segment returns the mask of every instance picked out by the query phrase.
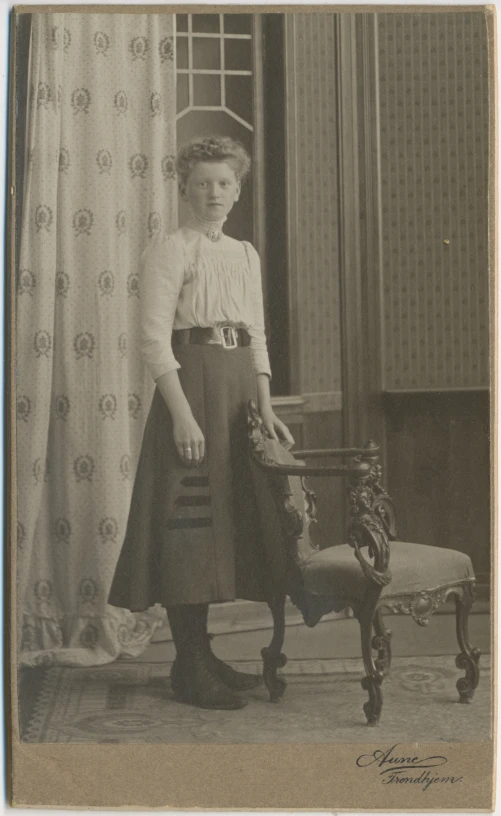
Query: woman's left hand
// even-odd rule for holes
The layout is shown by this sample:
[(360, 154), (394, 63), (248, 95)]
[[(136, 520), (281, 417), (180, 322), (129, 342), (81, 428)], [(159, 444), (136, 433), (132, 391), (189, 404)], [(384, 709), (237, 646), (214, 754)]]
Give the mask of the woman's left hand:
[(286, 425), (277, 417), (273, 411), (262, 413), (261, 414), (264, 426), (269, 437), (280, 442), (284, 448), (288, 450), (293, 447), (295, 441)]

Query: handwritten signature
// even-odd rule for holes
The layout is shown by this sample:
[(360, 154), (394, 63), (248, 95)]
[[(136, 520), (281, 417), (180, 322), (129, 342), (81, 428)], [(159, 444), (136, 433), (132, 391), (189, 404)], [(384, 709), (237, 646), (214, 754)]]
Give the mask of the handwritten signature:
[(455, 784), (463, 781), (463, 776), (442, 775), (432, 770), (448, 763), (447, 757), (440, 755), (435, 755), (423, 757), (417, 756), (399, 756), (396, 752), (398, 743), (387, 749), (376, 749), (373, 753), (360, 755), (355, 762), (359, 768), (366, 768), (373, 765), (378, 768), (382, 784), (418, 784), (425, 790), (435, 784)]

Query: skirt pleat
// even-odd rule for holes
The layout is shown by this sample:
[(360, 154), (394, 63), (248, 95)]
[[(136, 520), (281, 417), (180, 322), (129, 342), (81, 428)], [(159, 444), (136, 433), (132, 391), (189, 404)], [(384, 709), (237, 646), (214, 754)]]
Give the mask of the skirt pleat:
[(176, 348), (181, 384), (195, 418), (204, 434), (206, 451), (204, 462), (198, 468), (182, 465), (174, 444), (172, 419), (159, 390), (155, 391), (145, 428), (133, 490), (126, 532), (108, 599), (109, 604), (141, 612), (156, 603), (166, 606), (177, 604), (223, 602), (239, 598), (257, 601), (267, 600), (271, 594), (249, 461), (247, 435), (247, 402), (256, 398), (256, 384), (249, 347), (228, 350), (217, 345), (187, 345)]

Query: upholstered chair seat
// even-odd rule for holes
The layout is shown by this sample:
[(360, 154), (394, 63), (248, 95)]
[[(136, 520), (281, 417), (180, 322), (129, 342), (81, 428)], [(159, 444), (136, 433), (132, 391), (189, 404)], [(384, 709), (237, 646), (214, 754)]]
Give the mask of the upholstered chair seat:
[[(391, 632), (386, 628), (382, 613), (384, 609), (411, 615), (419, 625), (426, 626), (430, 616), (450, 596), (454, 597), (456, 608), (456, 629), (460, 650), (456, 660), (456, 666), (466, 672), (456, 683), (461, 702), (470, 702), (479, 680), (479, 652), (469, 641), (467, 623), (474, 596), (475, 577), (470, 557), (453, 549), (397, 540), (395, 507), (382, 484), (377, 445), (370, 440), (363, 448), (300, 451), (293, 455), (267, 436), (255, 404), (250, 402), (248, 410), (250, 456), (264, 551), (270, 584), (268, 601), (274, 622), (273, 636), (270, 645), (262, 649), (264, 678), (273, 703), (282, 698), (286, 685), (284, 678), (276, 672), (285, 665), (286, 657), (281, 651), (285, 635), (285, 602), (287, 595), (301, 612), (306, 626), (313, 627), (329, 612), (350, 608), (360, 624), (362, 654), (366, 675), (361, 682), (369, 697), (364, 707), (368, 725), (377, 725), (382, 709), (382, 682), (391, 665)], [(345, 479), (350, 517), (345, 542), (319, 549), (310, 533), (310, 525), (316, 516), (316, 498), (305, 482), (308, 476)], [(311, 459), (339, 458), (342, 464), (315, 466)]]
[[(391, 541), (390, 548), (391, 582), (382, 588), (379, 602), (381, 606), (384, 599), (403, 594), (413, 594), (425, 591), (445, 589), (475, 578), (471, 560), (466, 554), (450, 549), (398, 541)], [(337, 545), (315, 552), (302, 566), (305, 588), (313, 594), (325, 595), (329, 594), (358, 597), (365, 591), (367, 580), (359, 562), (354, 557), (353, 548), (348, 545)]]

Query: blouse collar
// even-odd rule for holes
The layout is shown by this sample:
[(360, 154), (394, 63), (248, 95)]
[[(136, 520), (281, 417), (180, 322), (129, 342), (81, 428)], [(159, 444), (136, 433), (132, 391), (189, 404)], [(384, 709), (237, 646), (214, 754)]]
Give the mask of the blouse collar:
[(191, 229), (199, 232), (205, 235), (213, 242), (217, 242), (221, 240), (223, 236), (222, 227), (226, 220), (226, 215), (223, 219), (215, 220), (210, 220), (202, 218), (190, 210), (190, 215), (186, 224), (187, 227)]

